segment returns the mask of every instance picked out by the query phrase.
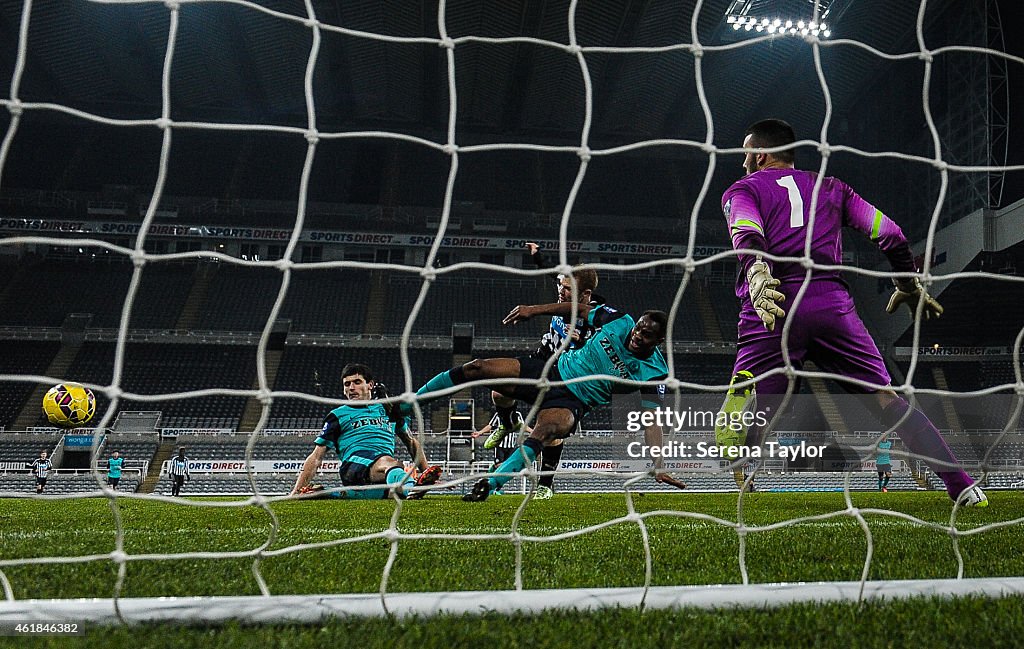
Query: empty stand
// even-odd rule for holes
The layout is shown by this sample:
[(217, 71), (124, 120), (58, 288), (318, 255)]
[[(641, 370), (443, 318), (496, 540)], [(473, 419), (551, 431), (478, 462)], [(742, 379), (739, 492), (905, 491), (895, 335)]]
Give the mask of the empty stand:
[[(378, 380), (383, 381), (395, 394), (405, 389), (399, 348), (355, 348), (316, 346), (289, 346), (285, 348), (274, 389), (280, 391), (295, 391), (342, 400), (341, 371), (347, 363), (356, 362), (368, 365)], [(271, 407), (269, 428), (319, 428), (325, 415), (333, 406), (303, 399), (282, 397), (275, 399)], [(417, 387), (438, 372), (451, 367), (452, 361), (450, 351), (439, 350), (409, 349), (409, 355), (413, 373), (413, 386)]]
[[(60, 348), (60, 343), (55, 341), (27, 341), (1, 340), (0, 345), (0, 374), (27, 374), (44, 375), (50, 363)], [(11, 427), (26, 401), (36, 388), (36, 384), (23, 382), (0, 381), (0, 427)]]
[(198, 327), (205, 330), (220, 331), (258, 331), (263, 328), (280, 289), (283, 274), (274, 268), (254, 267), (242, 267), (232, 264), (220, 264), (211, 280), (204, 305), (200, 309)]
[(288, 292), (279, 317), (292, 320), (292, 331), (318, 333), (363, 333), (370, 288), (370, 272), (362, 269), (339, 268), (337, 269), (292, 271)]
[[(123, 390), (140, 394), (157, 394), (213, 388), (250, 389), (255, 372), (255, 348), (246, 346), (131, 343), (127, 345), (121, 385)], [(216, 427), (236, 427), (245, 405), (245, 397), (213, 395), (187, 399), (148, 401), (121, 400), (119, 407), (125, 410), (163, 410), (162, 425), (166, 427), (202, 425)], [(110, 343), (86, 342), (68, 372), (76, 380), (101, 384), (110, 384), (114, 359), (114, 345)], [(107, 407), (110, 402), (102, 392), (97, 395), (97, 418)]]
[(0, 305), (0, 326), (59, 327), (70, 313), (93, 313), (92, 327), (116, 327), (119, 322), (133, 267), (118, 257), (95, 262), (89, 261), (75, 262), (49, 259), (42, 263), (35, 263), (14, 274), (4, 300)]

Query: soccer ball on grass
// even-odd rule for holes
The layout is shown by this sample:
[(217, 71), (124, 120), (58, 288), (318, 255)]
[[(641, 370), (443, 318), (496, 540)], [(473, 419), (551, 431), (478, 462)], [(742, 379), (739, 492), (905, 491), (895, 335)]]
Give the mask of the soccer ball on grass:
[(64, 383), (50, 388), (46, 393), (43, 399), (42, 409), (50, 423), (62, 427), (74, 427), (81, 426), (91, 420), (95, 412), (95, 396), (91, 390), (81, 385), (73, 383)]

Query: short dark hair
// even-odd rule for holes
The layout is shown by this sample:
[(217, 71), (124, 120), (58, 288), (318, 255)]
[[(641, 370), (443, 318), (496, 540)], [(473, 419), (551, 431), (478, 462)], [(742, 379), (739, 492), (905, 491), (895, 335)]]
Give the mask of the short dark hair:
[(360, 375), (368, 382), (373, 381), (374, 379), (371, 370), (367, 365), (359, 363), (349, 363), (342, 369), (341, 378), (354, 375)]
[(647, 310), (640, 317), (646, 317), (651, 321), (655, 323), (660, 327), (660, 331), (663, 336), (667, 332), (668, 316), (664, 311), (658, 310)]
[[(752, 124), (746, 129), (744, 137), (753, 136), (749, 145), (759, 148), (773, 148), (790, 144), (796, 142), (795, 132), (791, 125), (780, 119), (765, 119)], [(774, 152), (769, 154), (782, 162), (792, 164), (795, 160), (795, 149), (788, 149), (783, 151)]]
[[(585, 268), (577, 266), (572, 269), (572, 277), (576, 280), (577, 286), (577, 290), (581, 293), (587, 290), (594, 291), (598, 285), (598, 276), (596, 270), (589, 268)], [(567, 276), (563, 275), (559, 275), (559, 281)]]

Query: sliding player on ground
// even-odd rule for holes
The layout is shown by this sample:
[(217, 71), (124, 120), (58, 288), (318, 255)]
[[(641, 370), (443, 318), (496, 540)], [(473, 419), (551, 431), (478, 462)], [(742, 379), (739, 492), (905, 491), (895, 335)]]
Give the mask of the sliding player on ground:
[[(315, 447), (306, 459), (290, 495), (311, 493), (324, 490), (321, 485), (310, 485), (328, 450), (335, 451), (339, 461), (339, 472), (343, 486), (350, 487), (382, 484), (382, 488), (323, 492), (324, 496), (352, 499), (380, 499), (388, 497), (392, 490), (400, 497), (413, 499), (423, 497), (425, 490), (410, 491), (415, 487), (423, 487), (436, 483), (441, 474), (441, 466), (429, 466), (418, 440), (410, 435), (404, 416), (394, 423), (389, 419), (389, 409), (382, 404), (357, 404), (337, 407), (326, 416), (322, 431), (315, 441)], [(367, 365), (351, 363), (342, 370), (342, 385), (346, 399), (356, 402), (387, 398), (382, 385), (376, 383)], [(404, 443), (420, 472), (415, 478), (395, 456), (395, 436)]]

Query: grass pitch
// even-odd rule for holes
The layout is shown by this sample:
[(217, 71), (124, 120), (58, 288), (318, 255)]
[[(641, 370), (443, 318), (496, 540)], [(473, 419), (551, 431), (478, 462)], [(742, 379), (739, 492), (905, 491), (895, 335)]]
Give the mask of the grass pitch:
[[(399, 622), (384, 620), (340, 620), (318, 627), (223, 627), (214, 631), (184, 628), (96, 629), (83, 639), (52, 638), (30, 640), (41, 645), (113, 646), (119, 638), (135, 646), (254, 646), (258, 644), (320, 647), (328, 639), (358, 638), (361, 646), (635, 646), (641, 638), (674, 646), (686, 644), (773, 646), (870, 646), (930, 641), (940, 644), (979, 643), (984, 634), (1020, 638), (1022, 600), (910, 601), (860, 605), (795, 606), (765, 611), (607, 611), (595, 614), (553, 613), (537, 616), (470, 616)], [(377, 593), (391, 546), (386, 539), (352, 540), (388, 529), (395, 505), (388, 501), (309, 501), (274, 503), (277, 530), (269, 513), (258, 507), (225, 507), (226, 499), (175, 504), (118, 498), (127, 556), (162, 554), (166, 558), (129, 561), (122, 597), (236, 595), (259, 595), (250, 557), (211, 559), (186, 555), (207, 552), (252, 552), (275, 534), (269, 551), (294, 550), (260, 559), (259, 569), (273, 594)], [(626, 520), (604, 528), (599, 526), (629, 514), (624, 494), (564, 495), (530, 503), (519, 522), (518, 533), (538, 540), (524, 542), (522, 572), (525, 589), (638, 586), (644, 582), (644, 551), (639, 524)], [(54, 501), (0, 499), (0, 562), (17, 598), (112, 597), (117, 569), (111, 559), (61, 564), (8, 565), (14, 559), (103, 555), (116, 549), (115, 521), (109, 500), (95, 499)], [(737, 494), (637, 494), (633, 500), (639, 513), (663, 512), (644, 519), (650, 538), (654, 585), (740, 583), (739, 536), (733, 527), (703, 518), (678, 516), (679, 511), (737, 522)], [(860, 579), (868, 547), (867, 537), (854, 516), (846, 514), (746, 534), (746, 565), (751, 582), (840, 581)], [(389, 592), (514, 589), (515, 547), (509, 538), (477, 541), (434, 539), (399, 540), (397, 558), (386, 586)], [(890, 514), (864, 511), (875, 551), (868, 578), (876, 580), (956, 577), (958, 565), (951, 533)], [(988, 509), (960, 511), (955, 522), (967, 577), (1024, 575), (1024, 534), (1017, 518), (1024, 514), (1024, 493), (994, 492)], [(473, 505), (448, 496), (404, 503), (398, 529), (407, 534), (508, 534), (522, 497), (504, 496)], [(842, 493), (757, 493), (744, 497), (743, 519), (746, 526), (764, 526), (792, 519), (847, 511)], [(951, 505), (943, 493), (922, 493), (853, 493), (852, 502), (857, 509), (885, 509), (948, 528)], [(598, 528), (571, 538), (550, 538), (588, 528)], [(969, 531), (993, 524), (1001, 524), (976, 535)], [(329, 545), (307, 549), (295, 547), (309, 543)]]

